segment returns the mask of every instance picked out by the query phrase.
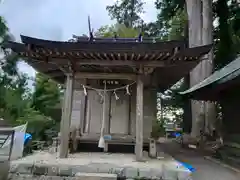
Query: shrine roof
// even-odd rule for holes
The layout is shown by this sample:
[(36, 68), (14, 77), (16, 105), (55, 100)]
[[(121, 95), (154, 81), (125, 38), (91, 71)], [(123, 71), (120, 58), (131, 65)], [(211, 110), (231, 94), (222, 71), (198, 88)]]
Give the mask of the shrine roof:
[(180, 93), (180, 94), (188, 97), (193, 99), (202, 100), (211, 100), (215, 101), (221, 98), (220, 96), (222, 96), (224, 91), (225, 91), (230, 88), (236, 87), (236, 85), (239, 85), (240, 79), (240, 57), (238, 57), (238, 58), (219, 70), (214, 72), (213, 74), (204, 80), (185, 91)]
[(21, 35), (22, 43), (13, 42), (11, 41), (5, 44), (5, 48), (10, 48), (26, 61), (30, 65), (38, 71), (48, 75), (58, 81), (63, 82), (65, 76), (64, 74), (67, 70), (67, 66), (71, 65), (74, 71), (85, 72), (106, 72), (127, 73), (136, 73), (134, 70), (141, 65), (145, 67), (154, 68), (154, 73), (163, 76), (167, 76), (170, 78), (166, 81), (162, 79), (163, 88), (173, 84), (198, 64), (200, 60), (200, 57), (208, 53), (211, 49), (212, 45), (201, 46), (193, 48), (186, 48), (186, 41), (173, 41), (157, 42), (150, 38), (139, 41), (135, 38), (95, 38), (91, 41), (87, 38), (80, 38), (75, 42), (53, 41), (34, 38)]
[(22, 41), (23, 43), (10, 42), (5, 46), (10, 48), (24, 56), (40, 58), (44, 56), (48, 56), (54, 58), (61, 58), (84, 59), (90, 59), (103, 60), (107, 59), (112, 60), (135, 60), (133, 61), (142, 60), (165, 60), (171, 58), (174, 60), (191, 60), (198, 59), (202, 55), (207, 53), (211, 49), (211, 45), (194, 48), (186, 48), (186, 41), (172, 41), (160, 42), (144, 41), (140, 42), (134, 41), (130, 38), (123, 38), (115, 41), (109, 38), (97, 38), (92, 41), (82, 40), (75, 42), (53, 41), (34, 38), (25, 36), (21, 36)]

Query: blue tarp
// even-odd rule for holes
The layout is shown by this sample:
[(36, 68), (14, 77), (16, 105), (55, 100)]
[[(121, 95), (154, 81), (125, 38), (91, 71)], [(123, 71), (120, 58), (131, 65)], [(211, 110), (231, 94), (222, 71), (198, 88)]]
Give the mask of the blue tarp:
[(176, 132), (175, 132), (172, 134), (176, 137), (180, 137), (182, 135), (180, 133)]
[(179, 161), (180, 164), (192, 172), (195, 172), (197, 170), (194, 168), (190, 165), (186, 163), (180, 162)]
[(24, 144), (26, 144), (31, 138), (32, 140), (32, 135), (28, 133), (25, 133), (24, 140)]

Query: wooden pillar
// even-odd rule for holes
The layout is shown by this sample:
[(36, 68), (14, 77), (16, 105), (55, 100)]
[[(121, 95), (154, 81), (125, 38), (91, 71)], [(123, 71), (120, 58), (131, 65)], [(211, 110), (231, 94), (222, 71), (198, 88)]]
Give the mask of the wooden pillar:
[(64, 96), (63, 107), (62, 117), (61, 121), (60, 134), (60, 158), (67, 158), (68, 154), (69, 137), (70, 129), (71, 117), (72, 109), (73, 91), (73, 85), (74, 81), (73, 76), (72, 74), (68, 74), (66, 80), (66, 87)]
[(87, 99), (85, 95), (84, 94), (81, 98), (81, 102), (80, 113), (80, 134), (82, 135), (84, 132), (84, 126), (86, 122), (86, 101)]
[(91, 110), (90, 106), (91, 108), (90, 102), (87, 96), (86, 99), (86, 115), (85, 119), (86, 117), (84, 127), (84, 133), (89, 133), (90, 131), (90, 124), (91, 114)]
[(142, 161), (143, 159), (143, 90), (144, 86), (143, 83), (142, 78), (139, 74), (137, 78), (136, 96), (136, 141), (135, 148), (136, 160), (138, 161)]
[[(86, 104), (87, 98), (87, 94), (86, 96), (84, 91), (87, 89), (85, 89), (82, 87), (81, 86), (82, 94), (83, 92), (81, 99), (80, 115), (80, 130), (81, 130), (80, 132), (81, 136), (84, 132), (84, 130), (86, 122), (86, 110), (87, 106), (86, 108), (87, 102)], [(85, 85), (86, 85), (87, 81), (86, 79), (81, 79), (81, 83)]]

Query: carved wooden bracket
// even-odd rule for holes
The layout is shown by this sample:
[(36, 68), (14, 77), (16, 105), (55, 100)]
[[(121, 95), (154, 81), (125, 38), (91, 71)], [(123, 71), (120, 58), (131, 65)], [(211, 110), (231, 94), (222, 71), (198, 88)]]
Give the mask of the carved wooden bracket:
[(156, 68), (150, 67), (144, 67), (143, 69), (143, 73), (146, 75), (151, 74), (154, 70)]
[(142, 65), (139, 66), (141, 67), (136, 68), (137, 73), (140, 74), (147, 75), (151, 74), (154, 70), (156, 68), (152, 67), (145, 67)]

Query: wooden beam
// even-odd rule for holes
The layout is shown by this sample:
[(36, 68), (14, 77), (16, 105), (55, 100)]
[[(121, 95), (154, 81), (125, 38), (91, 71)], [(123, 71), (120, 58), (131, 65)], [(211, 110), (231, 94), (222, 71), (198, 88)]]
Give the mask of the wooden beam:
[(126, 66), (135, 67), (140, 65), (141, 63), (143, 66), (152, 67), (163, 67), (165, 66), (165, 62), (161, 61), (140, 61), (122, 60), (80, 60), (75, 63), (78, 65), (89, 65), (106, 66)]
[(63, 107), (61, 123), (60, 132), (60, 158), (67, 158), (68, 154), (69, 137), (70, 129), (71, 117), (72, 109), (73, 91), (73, 87), (74, 79), (73, 75), (67, 74), (66, 83), (66, 88), (64, 96)]
[[(78, 65), (88, 65), (107, 66), (128, 66), (133, 67), (141, 65), (151, 67), (163, 67), (165, 66), (165, 62), (164, 61), (150, 60), (152, 61), (147, 60), (137, 61), (131, 60), (125, 59), (127, 60), (122, 59), (116, 60), (108, 60), (102, 59), (102, 61), (99, 57), (99, 60), (93, 59), (74, 59), (75, 63), (73, 64)], [(68, 65), (68, 59), (64, 60), (64, 59), (53, 58), (49, 58), (48, 62), (47, 62), (42, 58), (31, 57), (36, 59), (30, 61), (34, 61), (34, 63), (47, 63), (57, 65), (59, 66)]]
[[(178, 52), (174, 57), (178, 58), (178, 60), (173, 63), (174, 64), (169, 64), (169, 62), (166, 58), (166, 60), (138, 60), (136, 59), (135, 61), (119, 59), (120, 60), (104, 60), (84, 59), (75, 59), (75, 66), (88, 65), (100, 66), (109, 67), (121, 66), (135, 67), (143, 66), (146, 67), (153, 67), (155, 68), (160, 67), (173, 66), (181, 64), (187, 64), (190, 62), (198, 62), (198, 57), (196, 56), (190, 58), (190, 57), (182, 55), (182, 56), (186, 58), (183, 60), (179, 60), (179, 58), (181, 58), (182, 57), (178, 55), (180, 54)], [(69, 65), (68, 60), (52, 58), (49, 58), (48, 62), (47, 62), (43, 59), (36, 59), (36, 58), (33, 60), (28, 60), (28, 62), (34, 61), (34, 64), (42, 63), (47, 64), (49, 64), (64, 68), (65, 67)]]
[(75, 78), (78, 79), (82, 78), (91, 79), (123, 79), (132, 80), (136, 80), (136, 74), (128, 73), (90, 73), (79, 72), (75, 73)]
[(142, 77), (141, 75), (138, 75), (137, 80), (137, 85), (136, 102), (136, 141), (135, 148), (136, 160), (138, 161), (142, 161), (143, 159), (143, 93), (144, 87)]

